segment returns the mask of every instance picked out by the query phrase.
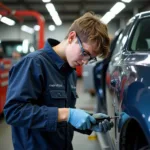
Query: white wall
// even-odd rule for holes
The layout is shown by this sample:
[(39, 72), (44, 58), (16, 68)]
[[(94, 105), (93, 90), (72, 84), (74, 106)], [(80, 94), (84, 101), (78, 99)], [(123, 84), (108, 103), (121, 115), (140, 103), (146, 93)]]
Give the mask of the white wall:
[(10, 26), (6, 25), (2, 23), (0, 23), (0, 40), (13, 40), (26, 39), (24, 38), (29, 39), (30, 39), (31, 41), (32, 37), (31, 35), (21, 31), (20, 29), (20, 25)]
[[(0, 23), (0, 40), (18, 40), (29, 39), (32, 43), (33, 41), (33, 35), (26, 33), (22, 31), (21, 30), (21, 25), (23, 24), (17, 24), (14, 26), (9, 26), (2, 23)], [(45, 41), (48, 38), (52, 38), (56, 39), (60, 41), (63, 40), (69, 28), (69, 26), (72, 24), (67, 23), (69, 24), (63, 24), (62, 26), (56, 27), (56, 30), (54, 31), (49, 31), (48, 29), (48, 25), (46, 25), (45, 30)], [(113, 36), (115, 32), (118, 28), (117, 24), (112, 22), (108, 26), (108, 31), (111, 36)], [(31, 27), (33, 27), (33, 24), (25, 24)]]
[[(15, 40), (24, 39), (28, 39), (32, 41), (33, 39), (33, 35), (31, 34), (29, 34), (25, 32), (21, 31), (21, 25), (17, 24), (14, 26), (9, 26), (2, 23), (0, 23), (0, 40)], [(45, 39), (50, 38), (48, 37), (59, 39), (57, 40), (61, 40), (65, 37), (65, 33), (66, 34), (70, 24), (66, 24), (59, 27), (56, 27), (56, 30), (54, 31), (50, 31), (49, 32), (48, 27), (46, 24), (45, 31)], [(33, 25), (31, 24), (25, 24), (31, 27), (33, 27)]]

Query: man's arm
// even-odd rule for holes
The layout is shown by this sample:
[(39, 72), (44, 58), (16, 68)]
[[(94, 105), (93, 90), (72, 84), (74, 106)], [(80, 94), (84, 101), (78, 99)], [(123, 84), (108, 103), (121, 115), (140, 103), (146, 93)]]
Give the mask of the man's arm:
[(67, 108), (59, 108), (58, 111), (58, 122), (67, 121), (69, 112), (69, 109)]
[(41, 106), (37, 104), (39, 99), (40, 96), (41, 98), (41, 91), (43, 91), (43, 84), (42, 86), (43, 81), (42, 72), (40, 64), (35, 58), (24, 58), (23, 60), (12, 68), (9, 75), (9, 86), (8, 84), (6, 103), (4, 107), (4, 112), (5, 118), (7, 123), (12, 125), (22, 127), (35, 129), (39, 129), (51, 131), (55, 131), (57, 127), (58, 117), (58, 109), (57, 107), (53, 107)]

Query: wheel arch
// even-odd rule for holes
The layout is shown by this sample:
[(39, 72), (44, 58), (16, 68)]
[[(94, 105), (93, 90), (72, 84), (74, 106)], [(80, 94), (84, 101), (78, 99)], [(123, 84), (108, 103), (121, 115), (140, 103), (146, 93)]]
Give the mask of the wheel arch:
[(145, 133), (144, 135), (144, 132), (140, 125), (135, 119), (131, 118), (132, 119), (128, 119), (124, 125), (123, 124), (122, 128), (120, 132), (119, 145), (120, 148), (118, 149), (124, 150), (128, 149), (129, 150), (134, 150), (134, 148), (139, 148), (137, 149), (144, 147), (144, 146), (149, 144), (148, 143)]

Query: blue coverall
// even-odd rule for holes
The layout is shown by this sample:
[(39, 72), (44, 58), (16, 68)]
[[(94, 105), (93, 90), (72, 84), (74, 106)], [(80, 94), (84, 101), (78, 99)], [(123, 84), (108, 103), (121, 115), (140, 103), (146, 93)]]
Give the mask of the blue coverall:
[[(4, 113), (7, 123), (12, 125), (12, 137), (14, 148), (16, 150), (73, 150), (71, 142), (73, 137), (73, 133), (74, 129), (69, 123), (65, 122), (57, 123), (58, 113), (58, 108), (63, 108), (67, 107), (74, 108), (75, 106), (77, 96), (76, 91), (76, 74), (74, 69), (72, 68), (59, 57), (51, 47), (59, 43), (58, 41), (53, 40), (49, 39), (46, 43), (44, 49), (36, 51), (27, 55), (20, 61), (11, 68), (9, 75), (9, 82), (7, 94), (7, 98), (6, 103), (4, 107)], [(90, 134), (91, 131), (78, 131), (85, 134)], [(52, 41), (52, 45), (50, 42)]]

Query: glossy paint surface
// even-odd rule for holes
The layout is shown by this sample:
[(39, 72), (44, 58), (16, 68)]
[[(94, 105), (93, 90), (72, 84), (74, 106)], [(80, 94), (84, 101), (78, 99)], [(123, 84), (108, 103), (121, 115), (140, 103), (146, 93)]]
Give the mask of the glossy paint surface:
[[(114, 120), (115, 126), (111, 131), (113, 143), (118, 147), (119, 137), (120, 132), (123, 126), (128, 120), (133, 119), (138, 123), (142, 130), (150, 145), (150, 83), (150, 32), (147, 28), (150, 22), (150, 12), (141, 14), (137, 15), (130, 20), (127, 25), (125, 29), (118, 34), (111, 50), (112, 54), (108, 59), (98, 63), (94, 68), (95, 82), (98, 98), (98, 104), (97, 111), (101, 111), (107, 113), (111, 116), (125, 114), (125, 117), (121, 117), (118, 119)], [(147, 42), (146, 44), (141, 40), (145, 39)]]

